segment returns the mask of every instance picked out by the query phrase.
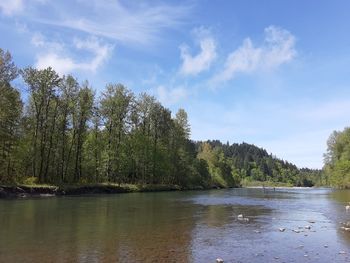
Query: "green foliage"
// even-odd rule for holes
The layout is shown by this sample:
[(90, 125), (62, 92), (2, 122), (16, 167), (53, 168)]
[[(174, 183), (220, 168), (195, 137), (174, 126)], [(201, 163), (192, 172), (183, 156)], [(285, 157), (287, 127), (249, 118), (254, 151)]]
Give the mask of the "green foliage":
[(35, 185), (39, 182), (38, 181), (36, 177), (26, 177), (22, 182), (22, 184), (27, 185)]
[(11, 86), (10, 82), (16, 78), (18, 74), (18, 70), (12, 61), (12, 58), (9, 52), (5, 52), (0, 48), (0, 127), (0, 181), (15, 181), (15, 180), (19, 173), (18, 168), (19, 170), (18, 164), (16, 163), (20, 133), (20, 126), (22, 110), (22, 102), (18, 90)]
[(324, 156), (324, 161), (325, 163), (324, 170), (326, 174), (330, 179), (330, 184), (337, 187), (342, 188), (350, 188), (350, 128), (346, 128), (340, 132), (334, 131), (330, 136), (327, 142), (327, 152)]
[(215, 181), (220, 182), (219, 178), (223, 178), (229, 185), (239, 185), (241, 180), (243, 179), (250, 182), (278, 182), (286, 184), (284, 185), (305, 186), (313, 186), (315, 182), (319, 182), (322, 175), (320, 171), (308, 169), (301, 169), (290, 163), (279, 159), (269, 154), (263, 149), (247, 143), (229, 145), (229, 144), (223, 144), (219, 141), (209, 141), (205, 142), (197, 142), (198, 157), (207, 161), (212, 175), (215, 175)]

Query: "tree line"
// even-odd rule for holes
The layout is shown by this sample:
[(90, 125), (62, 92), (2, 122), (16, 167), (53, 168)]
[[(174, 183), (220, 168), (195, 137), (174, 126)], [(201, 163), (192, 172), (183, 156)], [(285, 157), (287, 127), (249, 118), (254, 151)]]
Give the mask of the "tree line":
[[(12, 60), (11, 53), (0, 50), (0, 183), (74, 184), (101, 183), (105, 182), (123, 184), (168, 184), (186, 187), (228, 187), (239, 186), (242, 179), (249, 178), (260, 181), (275, 181), (288, 182), (294, 185), (303, 185), (310, 184), (311, 176), (291, 164), (273, 157), (264, 150), (250, 144), (223, 144), (219, 141), (197, 142), (190, 141), (190, 126), (186, 111), (180, 108), (175, 116), (154, 97), (144, 93), (136, 94), (121, 84), (108, 84), (98, 96), (87, 80), (81, 83), (72, 75), (60, 76), (51, 68), (39, 70), (31, 67), (18, 69)], [(27, 99), (23, 102), (19, 90), (12, 85), (13, 81), (21, 76), (23, 81)]]
[[(136, 95), (122, 84), (108, 84), (98, 98), (87, 81), (80, 83), (71, 75), (61, 77), (51, 68), (40, 70), (30, 67), (20, 70), (14, 64), (10, 53), (0, 49), (0, 148), (1, 155), (0, 166), (0, 183), (28, 182), (59, 184), (111, 182), (115, 183), (148, 184), (174, 184), (184, 186), (202, 186), (209, 187), (212, 183), (206, 162), (197, 158), (194, 144), (190, 139), (190, 128), (186, 111), (180, 109), (175, 116), (154, 97), (144, 93)], [(21, 93), (10, 84), (21, 75), (28, 97), (25, 104), (21, 99)]]

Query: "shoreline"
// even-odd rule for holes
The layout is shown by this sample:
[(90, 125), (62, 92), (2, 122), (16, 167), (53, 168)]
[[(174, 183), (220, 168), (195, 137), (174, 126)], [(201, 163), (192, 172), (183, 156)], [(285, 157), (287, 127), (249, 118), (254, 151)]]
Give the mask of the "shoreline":
[(177, 185), (160, 185), (162, 184), (138, 185), (98, 184), (93, 184), (89, 185), (65, 185), (61, 186), (47, 185), (0, 185), (0, 199), (22, 199), (36, 197), (46, 197), (69, 196), (97, 195), (102, 194), (117, 194), (126, 193), (149, 192), (180, 191), (193, 190), (200, 190), (223, 189), (223, 187), (214, 186), (207, 188), (201, 186), (189, 187), (181, 187)]
[[(102, 184), (72, 185), (61, 185), (63, 186), (47, 185), (0, 185), (0, 199), (17, 199), (36, 198), (66, 196), (77, 196), (92, 195), (111, 194), (151, 192), (180, 191), (203, 190), (225, 189), (234, 188), (232, 187), (228, 187), (212, 186), (207, 188), (202, 186), (188, 187), (181, 187), (177, 185), (169, 185), (155, 184), (143, 185), (121, 184), (122, 185), (114, 184), (106, 184), (100, 183)], [(237, 188), (260, 189), (270, 190), (277, 189), (304, 189), (319, 188), (317, 187), (308, 187), (286, 186), (265, 186), (257, 185), (255, 186), (247, 186), (237, 187)]]

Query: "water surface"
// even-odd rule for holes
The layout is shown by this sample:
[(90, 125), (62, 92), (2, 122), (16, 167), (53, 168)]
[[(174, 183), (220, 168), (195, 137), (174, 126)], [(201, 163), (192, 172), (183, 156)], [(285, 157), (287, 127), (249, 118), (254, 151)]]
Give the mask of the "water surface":
[[(215, 262), (216, 258), (221, 257), (227, 262), (350, 262), (350, 233), (340, 229), (342, 222), (350, 221), (350, 212), (346, 213), (345, 206), (350, 200), (350, 191), (335, 191), (327, 189), (280, 189), (265, 191), (261, 189), (231, 189), (224, 190), (154, 193), (136, 193), (98, 196), (64, 197), (24, 200), (0, 200), (0, 262)], [(250, 221), (237, 219), (240, 213)], [(280, 232), (278, 228), (285, 228), (285, 232)], [(304, 228), (311, 225), (311, 229)]]

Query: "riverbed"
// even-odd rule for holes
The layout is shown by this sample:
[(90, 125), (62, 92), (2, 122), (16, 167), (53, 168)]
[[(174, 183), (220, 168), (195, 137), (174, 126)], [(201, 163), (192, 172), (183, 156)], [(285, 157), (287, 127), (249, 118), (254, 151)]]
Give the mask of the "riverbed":
[(350, 233), (342, 229), (343, 224), (350, 220), (350, 213), (344, 208), (350, 200), (350, 191), (343, 190), (290, 188), (260, 189), (243, 188), (222, 190), (116, 194), (73, 197), (66, 196), (60, 197), (6, 200), (0, 200), (0, 262), (215, 262), (217, 258), (221, 258), (226, 262), (350, 262)]

